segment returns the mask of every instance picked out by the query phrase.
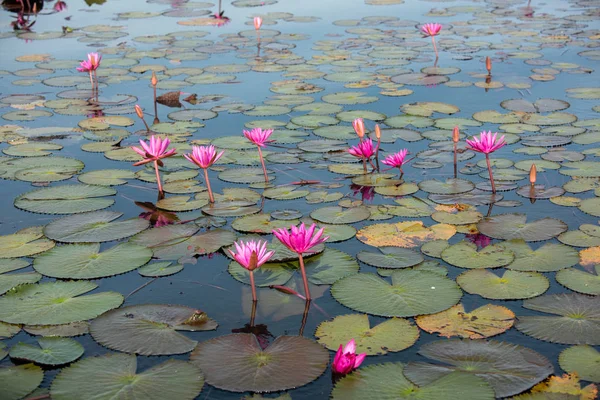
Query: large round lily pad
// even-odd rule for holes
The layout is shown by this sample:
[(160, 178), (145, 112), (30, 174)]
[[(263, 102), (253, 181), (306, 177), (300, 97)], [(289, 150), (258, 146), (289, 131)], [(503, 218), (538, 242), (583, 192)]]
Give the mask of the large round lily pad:
[(457, 371), (473, 374), (486, 380), (494, 390), (497, 397), (505, 397), (519, 393), (529, 388), (544, 379), (553, 372), (552, 363), (542, 355), (530, 349), (509, 343), (495, 341), (450, 339), (428, 343), (421, 347), (419, 353), (423, 356), (445, 364), (430, 364), (422, 362), (410, 362), (403, 373), (412, 381), (419, 385), (426, 385), (451, 373)]
[(559, 363), (562, 369), (570, 373), (575, 373), (583, 380), (595, 382), (600, 382), (600, 352), (591, 346), (585, 345), (578, 345), (566, 349), (561, 352), (559, 356)]
[(16, 207), (30, 212), (50, 214), (72, 214), (103, 209), (110, 206), (114, 203), (114, 199), (103, 197), (108, 196), (112, 196), (116, 194), (116, 190), (108, 187), (97, 186), (78, 184), (73, 185), (66, 185), (49, 187), (40, 189), (25, 193), (17, 197), (14, 203)]
[(457, 277), (457, 282), (461, 287), (465, 291), (472, 294), (477, 294), (485, 298), (496, 299), (509, 300), (530, 298), (538, 296), (544, 293), (549, 287), (549, 281), (542, 274), (534, 272), (522, 272), (509, 270), (504, 272), (502, 276), (499, 276), (490, 271), (483, 269), (478, 269), (465, 272)]
[(571, 247), (558, 243), (547, 243), (534, 250), (522, 239), (512, 239), (501, 243), (498, 245), (512, 251), (515, 255), (515, 259), (506, 267), (512, 270), (519, 271), (530, 271), (547, 272), (556, 271), (576, 265), (579, 261), (579, 253)]
[(432, 314), (449, 308), (458, 302), (463, 293), (453, 281), (445, 277), (430, 272), (415, 270), (399, 270), (391, 274), (392, 284), (377, 275), (369, 273), (351, 275), (336, 282), (331, 289), (332, 296), (343, 305), (358, 311), (374, 315), (404, 317), (425, 314)]
[(200, 367), (205, 375), (207, 383), (218, 388), (235, 392), (251, 391), (256, 392), (271, 392), (289, 389), (305, 385), (319, 377), (325, 370), (329, 361), (329, 352), (317, 343), (301, 336), (280, 336), (265, 349), (261, 348), (254, 334), (230, 334), (201, 342), (191, 354), (191, 362)]
[(393, 247), (379, 247), (380, 252), (362, 251), (357, 254), (357, 258), (364, 263), (380, 268), (388, 268), (393, 269), (410, 267), (418, 264), (423, 261), (423, 257), (419, 252), (409, 249), (398, 247)]
[(500, 334), (511, 328), (514, 322), (515, 315), (512, 311), (505, 307), (491, 304), (484, 305), (470, 312), (465, 312), (464, 304), (457, 304), (449, 309), (433, 315), (425, 315), (416, 317), (416, 323), (422, 329), (430, 333), (438, 333), (439, 336), (448, 337), (458, 336), (463, 338), (480, 339), (489, 337)]
[(107, 211), (98, 211), (87, 213), (68, 216), (52, 222), (44, 228), (44, 234), (49, 238), (57, 241), (70, 243), (91, 242), (102, 242), (122, 239), (136, 234), (144, 230), (149, 227), (149, 221), (141, 218), (135, 218), (123, 221), (115, 222), (111, 222), (123, 215), (122, 213)]
[(2, 389), (2, 400), (19, 400), (26, 396), (37, 388), (42, 382), (44, 378), (44, 373), (40, 367), (33, 364), (27, 364), (18, 366), (2, 367), (0, 369), (0, 386)]
[(56, 245), (53, 241), (43, 238), (43, 234), (36, 232), (30, 233), (17, 233), (9, 235), (0, 236), (0, 259), (7, 258), (12, 258), (30, 256), (40, 253), (52, 248)]
[(49, 283), (23, 285), (0, 298), (0, 321), (19, 324), (40, 325), (54, 325), (86, 320), (94, 318), (107, 311), (120, 306), (123, 301), (123, 296), (115, 292), (103, 292), (81, 296), (95, 289), (99, 286), (89, 281), (58, 281)]
[(494, 400), (494, 391), (485, 380), (476, 376), (458, 372), (447, 375), (427, 385), (416, 386), (404, 376), (405, 365), (398, 363), (385, 363), (362, 367), (340, 380), (335, 386), (331, 395), (333, 400), (407, 400), (411, 399), (434, 400), (454, 400), (459, 392), (462, 398), (473, 400)]
[(325, 207), (314, 210), (310, 215), (310, 217), (318, 221), (330, 224), (349, 224), (359, 222), (370, 217), (370, 212), (368, 208), (363, 206), (344, 209), (342, 207), (334, 206), (330, 207)]
[(514, 258), (513, 252), (498, 245), (490, 245), (478, 251), (476, 244), (466, 241), (462, 241), (443, 250), (441, 254), (441, 258), (448, 263), (457, 267), (473, 269), (482, 268), (494, 268), (504, 266), (512, 262)]
[(511, 213), (513, 214), (502, 214), (486, 218), (477, 224), (477, 228), (481, 233), (493, 238), (506, 240), (515, 239), (522, 239), (526, 241), (541, 241), (551, 239), (566, 231), (568, 228), (565, 223), (557, 219), (547, 217), (530, 223), (526, 222), (527, 218), (526, 214)]
[(147, 263), (151, 258), (153, 253), (149, 248), (126, 242), (117, 245), (100, 253), (100, 243), (94, 243), (65, 245), (57, 247), (37, 257), (34, 262), (34, 269), (44, 275), (57, 278), (82, 279), (92, 279), (106, 277), (131, 271)]
[(126, 307), (110, 311), (95, 319), (90, 326), (90, 333), (95, 340), (106, 347), (120, 351), (145, 355), (160, 355), (188, 353), (196, 346), (197, 342), (176, 331), (203, 331), (216, 329), (217, 323), (211, 319), (202, 311), (183, 306), (171, 305), (158, 305), (146, 304)]
[(186, 400), (194, 400), (200, 392), (204, 383), (203, 374), (197, 367), (186, 361), (172, 359), (137, 374), (137, 363), (136, 356), (124, 354), (109, 354), (103, 356), (86, 358), (61, 371), (52, 383), (51, 392), (52, 399), (61, 400), (95, 399), (99, 400), (128, 399), (162, 400), (168, 398)]
[(531, 310), (554, 315), (550, 316), (528, 315), (519, 316), (515, 327), (522, 332), (538, 339), (549, 341), (554, 343), (600, 345), (600, 296), (592, 297), (580, 294), (564, 293), (543, 296), (524, 301), (523, 307)]
[(337, 316), (333, 320), (322, 322), (317, 328), (315, 335), (320, 343), (324, 345), (329, 349), (335, 351), (339, 348), (340, 344), (344, 344), (355, 338), (357, 354), (365, 352), (369, 355), (380, 355), (403, 350), (413, 345), (419, 337), (419, 329), (406, 319), (396, 318), (389, 319), (373, 327), (370, 326), (368, 314), (350, 314)]
[(556, 280), (565, 287), (577, 292), (592, 295), (600, 295), (600, 265), (595, 265), (595, 274), (573, 268), (563, 269), (556, 274)]
[(72, 362), (82, 356), (84, 352), (83, 346), (73, 339), (57, 337), (40, 337), (38, 341), (39, 346), (29, 344), (20, 342), (11, 348), (9, 353), (11, 358), (25, 360), (44, 365), (60, 365)]

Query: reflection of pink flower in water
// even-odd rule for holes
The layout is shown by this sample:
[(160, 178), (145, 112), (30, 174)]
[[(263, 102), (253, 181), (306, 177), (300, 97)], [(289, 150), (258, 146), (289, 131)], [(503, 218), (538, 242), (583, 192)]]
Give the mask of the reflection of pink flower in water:
[(58, 1), (54, 4), (53, 9), (56, 12), (61, 12), (65, 10), (67, 10), (67, 5), (65, 1)]
[(475, 244), (480, 248), (484, 248), (489, 245), (491, 244), (491, 238), (483, 234), (479, 233), (475, 234), (467, 234), (465, 235), (466, 239)]
[(364, 201), (370, 201), (374, 199), (375, 195), (375, 187), (371, 186), (363, 186), (355, 184), (352, 184), (349, 188), (353, 191), (353, 195), (361, 194), (361, 200)]

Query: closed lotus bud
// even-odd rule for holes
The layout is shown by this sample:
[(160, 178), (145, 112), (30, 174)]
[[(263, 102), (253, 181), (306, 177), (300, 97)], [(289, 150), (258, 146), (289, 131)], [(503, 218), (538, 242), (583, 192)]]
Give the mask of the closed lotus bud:
[(381, 138), (381, 131), (378, 124), (375, 127), (375, 135), (378, 140), (382, 139)]
[(135, 106), (135, 110), (137, 115), (140, 119), (143, 119), (143, 112), (140, 106), (136, 104)]
[(532, 186), (535, 184), (536, 180), (537, 172), (535, 164), (532, 164), (530, 170), (529, 176), (529, 180)]
[(365, 129), (364, 122), (362, 118), (356, 118), (352, 123), (354, 129), (356, 133), (361, 139), (364, 137), (365, 133)]
[(452, 139), (454, 143), (458, 143), (459, 141), (459, 134), (460, 134), (458, 126), (455, 126), (453, 130), (452, 137)]
[(487, 56), (486, 59), (486, 68), (488, 72), (488, 74), (491, 74), (492, 65), (491, 60), (489, 56)]
[(151, 82), (152, 86), (156, 86), (158, 82), (157, 76), (156, 75), (154, 71), (153, 70), (152, 75)]
[(253, 19), (255, 29), (258, 30), (261, 28), (263, 21), (261, 17), (254, 17), (254, 21)]

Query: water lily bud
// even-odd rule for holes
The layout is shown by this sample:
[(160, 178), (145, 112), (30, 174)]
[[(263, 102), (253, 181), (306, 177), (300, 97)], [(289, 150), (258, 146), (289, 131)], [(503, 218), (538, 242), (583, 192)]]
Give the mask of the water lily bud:
[(381, 138), (381, 131), (378, 124), (375, 127), (375, 135), (378, 140), (382, 139)]
[(154, 71), (152, 73), (151, 83), (153, 87), (154, 86), (155, 87), (157, 85), (158, 81), (157, 77)]
[(136, 104), (135, 106), (135, 110), (137, 115), (140, 119), (143, 119), (143, 112), (140, 106)]
[(459, 128), (460, 127), (456, 126), (453, 128), (452, 139), (454, 143), (458, 143), (459, 141), (459, 137), (460, 131), (459, 133)]
[(352, 123), (354, 129), (356, 133), (359, 137), (361, 139), (364, 137), (365, 133), (365, 129), (364, 122), (362, 118), (356, 118)]
[(491, 60), (489, 56), (487, 56), (486, 59), (486, 68), (488, 72), (488, 74), (491, 74), (492, 65)]
[(536, 180), (537, 172), (535, 164), (532, 164), (530, 169), (529, 176), (529, 180), (532, 186), (535, 184)]

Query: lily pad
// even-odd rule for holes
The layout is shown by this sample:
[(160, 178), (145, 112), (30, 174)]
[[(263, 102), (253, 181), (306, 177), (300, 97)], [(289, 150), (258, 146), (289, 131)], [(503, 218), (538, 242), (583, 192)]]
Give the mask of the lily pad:
[(444, 182), (436, 180), (429, 180), (423, 181), (419, 183), (419, 188), (424, 191), (429, 193), (436, 194), (456, 194), (461, 193), (468, 192), (474, 189), (475, 185), (471, 182), (466, 180), (460, 179), (448, 179)]
[(413, 382), (420, 385), (426, 385), (451, 373), (457, 371), (473, 374), (487, 381), (494, 390), (497, 397), (505, 397), (519, 393), (529, 388), (544, 379), (553, 372), (552, 363), (542, 355), (530, 349), (509, 343), (495, 341), (450, 339), (442, 341), (431, 342), (422, 346), (418, 352), (423, 356), (445, 364), (430, 364), (422, 362), (410, 362), (405, 369), (404, 374)]
[(18, 400), (23, 398), (36, 389), (42, 382), (44, 378), (44, 373), (40, 367), (33, 364), (25, 364), (16, 366), (4, 367), (0, 368), (0, 385), (2, 388), (2, 398), (6, 400)]
[(483, 269), (466, 271), (457, 277), (457, 282), (461, 287), (465, 291), (472, 294), (477, 294), (485, 298), (493, 299), (510, 300), (530, 298), (538, 296), (544, 293), (549, 287), (549, 281), (542, 274), (534, 272), (505, 271), (501, 277), (490, 271)]
[(512, 213), (514, 214), (502, 214), (495, 216), (486, 218), (477, 224), (478, 230), (487, 236), (498, 239), (510, 240), (511, 239), (522, 239), (526, 241), (541, 241), (551, 239), (566, 231), (568, 229), (565, 223), (557, 219), (547, 217), (530, 223), (526, 223), (527, 217), (525, 214)]
[(392, 284), (374, 274), (366, 273), (351, 275), (336, 282), (331, 289), (332, 296), (342, 304), (352, 309), (373, 315), (403, 317), (425, 314), (431, 314), (445, 310), (457, 303), (463, 294), (453, 281), (445, 277), (429, 272), (414, 270), (398, 270), (391, 275)]
[(477, 339), (485, 338), (501, 334), (513, 326), (515, 316), (513, 312), (506, 307), (490, 304), (484, 305), (470, 312), (466, 313), (463, 304), (458, 304), (447, 310), (436, 314), (416, 317), (415, 321), (420, 328), (430, 333), (437, 333), (443, 337), (452, 337), (457, 336), (462, 338)]
[(29, 256), (43, 252), (54, 247), (55, 243), (51, 240), (43, 239), (43, 234), (39, 233), (17, 233), (10, 235), (0, 236), (0, 259), (5, 258), (9, 258)]
[(20, 342), (12, 347), (9, 354), (11, 358), (30, 361), (37, 364), (48, 365), (60, 365), (69, 363), (76, 360), (83, 355), (84, 351), (83, 346), (73, 339), (57, 337), (40, 337), (38, 341), (39, 346), (29, 344)]
[(213, 330), (217, 328), (217, 323), (211, 319), (202, 311), (183, 306), (146, 304), (125, 307), (108, 312), (93, 321), (90, 327), (90, 332), (93, 338), (102, 345), (115, 350), (143, 355), (159, 355), (180, 354), (189, 352), (196, 346), (197, 342), (176, 331), (200, 331)]
[(524, 301), (523, 306), (525, 308), (543, 313), (553, 314), (553, 316), (525, 315), (518, 317), (518, 321), (515, 327), (520, 331), (535, 338), (555, 343), (600, 345), (600, 296), (591, 297), (579, 294), (568, 294), (564, 293), (542, 296), (537, 298)]
[(455, 400), (457, 392), (471, 400), (490, 400), (494, 398), (494, 391), (482, 378), (464, 373), (453, 373), (436, 380), (430, 384), (417, 386), (404, 376), (405, 365), (400, 363), (385, 363), (366, 366), (342, 378), (335, 386), (331, 394), (332, 400), (406, 400), (418, 398), (424, 400)]
[(121, 305), (123, 301), (123, 296), (115, 292), (103, 292), (81, 296), (95, 289), (99, 286), (89, 281), (58, 281), (39, 284), (23, 285), (0, 298), (0, 321), (11, 323), (35, 325), (55, 325), (92, 319), (105, 312)]
[(380, 268), (384, 268), (395, 269), (411, 267), (420, 263), (424, 260), (423, 256), (419, 253), (413, 250), (399, 247), (379, 247), (380, 252), (362, 251), (357, 254), (357, 258), (364, 263), (370, 265)]
[(363, 206), (344, 209), (342, 207), (334, 206), (325, 207), (314, 210), (310, 215), (314, 220), (330, 224), (349, 224), (359, 222), (369, 218), (370, 212), (368, 208)]
[(344, 344), (355, 338), (357, 354), (365, 352), (369, 355), (380, 355), (401, 351), (413, 345), (418, 338), (419, 334), (418, 328), (405, 319), (393, 318), (385, 321), (373, 327), (370, 326), (368, 314), (351, 314), (337, 316), (333, 320), (322, 322), (317, 328), (315, 335), (318, 341), (330, 350), (336, 351), (340, 344)]
[(434, 225), (428, 228), (420, 221), (405, 221), (396, 223), (368, 225), (359, 230), (356, 235), (357, 239), (366, 244), (377, 247), (388, 246), (393, 246), (409, 248), (418, 247), (427, 242), (439, 239), (448, 239), (456, 233), (456, 229), (453, 225), (440, 224)]
[[(190, 358), (192, 363), (200, 367), (206, 377), (206, 382), (218, 388), (235, 392), (251, 391), (256, 392), (274, 392), (302, 386), (309, 383), (319, 377), (325, 370), (329, 361), (329, 353), (316, 342), (300, 336), (280, 336), (265, 349), (261, 348), (255, 336), (251, 334), (232, 334), (211, 339), (200, 343), (192, 353)], [(301, 359), (296, 356), (302, 354)]]
[(35, 213), (54, 214), (74, 214), (83, 212), (94, 211), (109, 207), (114, 203), (114, 199), (102, 198), (106, 196), (112, 196), (116, 194), (116, 190), (100, 186), (84, 185), (63, 185), (44, 188), (25, 193), (17, 197), (14, 204), (18, 208)]
[(511, 263), (514, 259), (514, 255), (511, 251), (506, 249), (499, 245), (490, 245), (478, 251), (476, 244), (466, 241), (462, 241), (443, 250), (441, 254), (441, 258), (448, 263), (457, 267), (473, 269), (490, 268), (495, 268), (505, 266)]
[(562, 285), (576, 292), (592, 295), (600, 295), (600, 265), (595, 265), (595, 273), (590, 273), (574, 268), (563, 269), (556, 274), (556, 280)]
[(559, 363), (562, 369), (570, 373), (575, 373), (583, 380), (594, 382), (600, 382), (600, 352), (591, 346), (585, 345), (580, 345), (576, 346), (570, 347), (562, 351), (559, 356)]
[[(51, 391), (52, 398), (58, 400), (74, 400), (83, 398), (103, 400), (122, 398), (126, 396), (130, 398), (143, 398), (149, 400), (161, 400), (167, 398), (175, 398), (183, 400), (192, 400), (198, 396), (204, 384), (203, 374), (197, 367), (186, 361), (172, 359), (137, 374), (137, 363), (136, 356), (124, 354), (108, 354), (103, 356), (86, 358), (61, 371), (52, 382)], [(83, 386), (80, 382), (87, 382)], [(94, 379), (88, 378), (94, 375)]]

